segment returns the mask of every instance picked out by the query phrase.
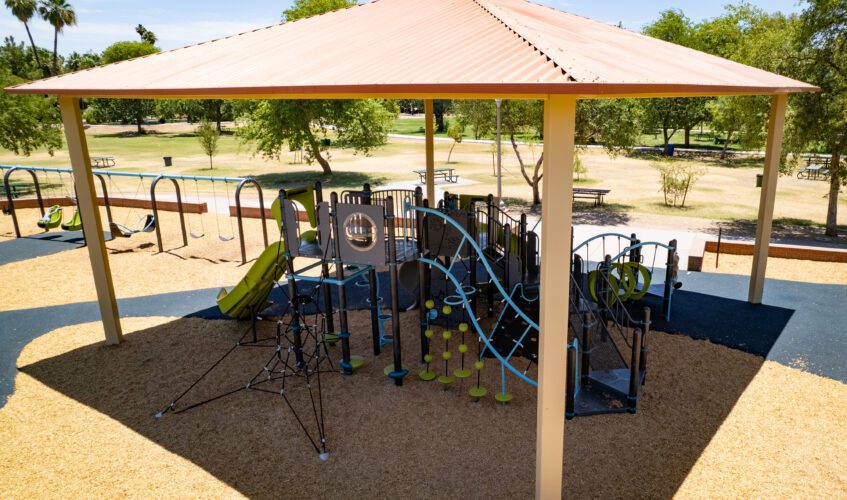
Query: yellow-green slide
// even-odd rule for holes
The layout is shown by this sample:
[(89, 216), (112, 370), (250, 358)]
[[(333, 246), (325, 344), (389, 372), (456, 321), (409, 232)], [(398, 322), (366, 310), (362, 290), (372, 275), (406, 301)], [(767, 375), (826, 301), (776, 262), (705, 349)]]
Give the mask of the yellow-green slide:
[(221, 312), (235, 319), (249, 319), (251, 314), (262, 310), (270, 305), (267, 298), (276, 282), (280, 279), (284, 272), (287, 264), (284, 255), (285, 250), (282, 242), (277, 242), (266, 248), (250, 268), (245, 276), (236, 286), (229, 290), (221, 289), (217, 298), (217, 303)]

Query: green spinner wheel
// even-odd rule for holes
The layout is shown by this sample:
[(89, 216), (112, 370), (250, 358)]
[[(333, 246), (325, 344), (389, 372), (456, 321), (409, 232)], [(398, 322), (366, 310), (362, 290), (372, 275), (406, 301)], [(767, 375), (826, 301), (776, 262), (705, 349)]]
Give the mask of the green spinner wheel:
[(462, 379), (469, 378), (471, 375), (471, 371), (467, 369), (458, 369), (454, 370), (453, 375), (458, 379)]
[(424, 381), (432, 381), (436, 379), (437, 378), (437, 374), (433, 371), (429, 370), (426, 370), (419, 372), (419, 378)]
[(497, 393), (494, 397), (497, 401), (503, 404), (506, 404), (510, 402), (513, 398), (513, 397), (510, 393), (506, 392), (499, 392), (501, 393)]
[(444, 385), (448, 385), (453, 383), (454, 381), (454, 377), (447, 375), (442, 375), (437, 378), (438, 382)]
[(487, 389), (483, 387), (476, 386), (469, 388), (469, 395), (472, 397), (477, 398), (481, 398), (487, 395)]

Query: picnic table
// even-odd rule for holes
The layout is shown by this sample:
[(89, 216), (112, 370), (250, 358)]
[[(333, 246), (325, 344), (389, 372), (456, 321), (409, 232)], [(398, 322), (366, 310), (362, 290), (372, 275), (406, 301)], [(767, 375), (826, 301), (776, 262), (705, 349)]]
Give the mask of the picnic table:
[(799, 171), (797, 175), (797, 179), (817, 180), (818, 179), (826, 181), (829, 178), (830, 170), (821, 165), (814, 164), (810, 164)]
[[(449, 182), (454, 183), (458, 182), (459, 178), (458, 174), (454, 174), (454, 168), (442, 167), (444, 168), (434, 168), (434, 179), (441, 178)], [(414, 170), (413, 173), (418, 174), (420, 178), (421, 184), (426, 183), (426, 172), (425, 168), (420, 170)]]
[(8, 185), (13, 198), (17, 198), (24, 194), (27, 194), (34, 191), (34, 184), (30, 182), (10, 182)]
[(609, 189), (585, 188), (573, 188), (573, 201), (577, 201), (577, 199), (589, 199), (594, 200), (594, 205), (597, 206), (603, 205), (604, 201), (604, 196), (611, 192)]
[(91, 157), (91, 161), (94, 167), (106, 168), (115, 166), (116, 164), (114, 157), (110, 156), (95, 156)]

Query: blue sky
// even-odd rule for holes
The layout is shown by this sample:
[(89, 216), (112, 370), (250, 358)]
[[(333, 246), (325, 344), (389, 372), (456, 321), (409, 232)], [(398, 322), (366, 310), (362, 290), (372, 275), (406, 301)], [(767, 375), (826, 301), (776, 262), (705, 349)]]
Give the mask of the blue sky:
[[(157, 34), (160, 48), (168, 49), (237, 33), (279, 22), (282, 10), (291, 4), (293, 0), (248, 0), (228, 1), (206, 0), (69, 0), (78, 13), (79, 25), (68, 29), (60, 38), (59, 47), (60, 53), (66, 54), (72, 51), (102, 50), (114, 41), (138, 39), (133, 29), (139, 22)], [(691, 19), (698, 20), (714, 17), (720, 14), (725, 4), (738, 2), (707, 0), (535, 0), (544, 4), (609, 23), (622, 22), (627, 29), (637, 30), (657, 17), (658, 13), (669, 8), (681, 8)], [(23, 26), (4, 8), (0, 14), (0, 33), (3, 37), (11, 35), (20, 40), (27, 39)], [(802, 7), (800, 0), (752, 0), (751, 3), (770, 11), (799, 12)], [(38, 45), (52, 48), (52, 28), (42, 21), (36, 19), (31, 29)]]

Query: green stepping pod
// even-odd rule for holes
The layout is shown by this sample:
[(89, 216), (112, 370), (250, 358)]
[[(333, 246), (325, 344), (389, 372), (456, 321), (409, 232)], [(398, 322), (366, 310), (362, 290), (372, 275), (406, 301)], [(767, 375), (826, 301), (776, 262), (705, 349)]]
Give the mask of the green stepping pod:
[(249, 319), (251, 312), (261, 311), (271, 304), (266, 300), (274, 285), (284, 273), (286, 262), (284, 255), (284, 247), (280, 241), (266, 248), (250, 268), (245, 276), (236, 286), (229, 290), (221, 289), (217, 298), (217, 304), (223, 314), (238, 319)]
[(68, 231), (78, 231), (82, 230), (82, 222), (79, 210), (77, 207), (71, 219), (61, 225), (62, 229)]
[(38, 227), (45, 229), (53, 229), (60, 226), (62, 219), (62, 207), (58, 205), (52, 205), (37, 223)]

